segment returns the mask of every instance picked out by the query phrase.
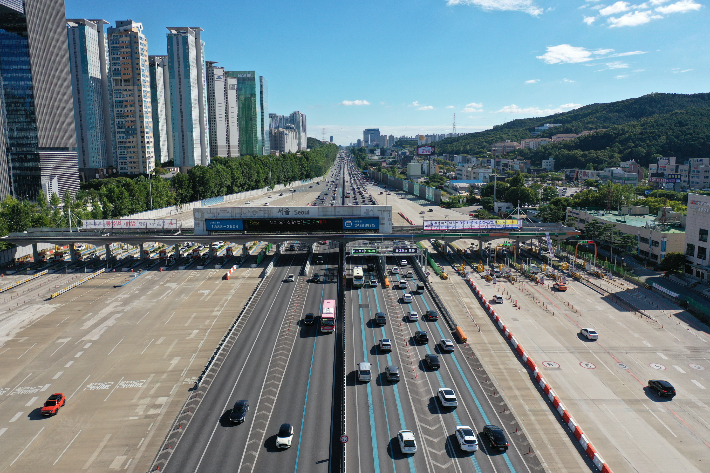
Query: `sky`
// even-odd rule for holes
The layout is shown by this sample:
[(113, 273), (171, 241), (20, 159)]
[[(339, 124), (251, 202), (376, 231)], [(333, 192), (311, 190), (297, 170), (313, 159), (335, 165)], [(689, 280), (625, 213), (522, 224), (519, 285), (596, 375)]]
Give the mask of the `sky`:
[(131, 19), (143, 24), (150, 54), (167, 54), (166, 27), (201, 26), (207, 58), (230, 70), (254, 70), (269, 81), (269, 113), (288, 114), (297, 109), (307, 115), (308, 135), (318, 138), (334, 136), (335, 143), (347, 145), (361, 137), (364, 128), (379, 128), (382, 133), (394, 136), (452, 132), (455, 115), (457, 133), (478, 131), (519, 118), (540, 117), (594, 103), (614, 102), (655, 92), (688, 94), (710, 92), (710, 0), (648, 0), (644, 2), (591, 0), (360, 0), (353, 2), (326, 0), (213, 0), (206, 2), (175, 0), (169, 3), (141, 0), (103, 1), (65, 0), (67, 18), (105, 19), (114, 25), (117, 20)]

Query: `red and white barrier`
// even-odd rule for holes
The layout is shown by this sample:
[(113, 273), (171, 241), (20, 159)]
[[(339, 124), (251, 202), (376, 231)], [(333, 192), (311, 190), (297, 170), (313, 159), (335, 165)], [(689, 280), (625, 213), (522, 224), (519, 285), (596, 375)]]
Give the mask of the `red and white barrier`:
[(612, 471), (592, 445), (579, 426), (574, 420), (554, 392), (551, 387), (544, 379), (535, 363), (527, 354), (523, 348), (518, 342), (486, 299), (471, 277), (469, 276), (466, 281), (486, 311), (500, 329), (504, 337), (509, 341), (515, 352), (532, 372), (536, 381), (545, 395), (566, 424), (595, 466), (603, 473), (612, 473)]
[(228, 270), (224, 277), (225, 280), (229, 280), (230, 275), (234, 272), (233, 271), (237, 269), (237, 266), (235, 265)]
[(411, 225), (415, 225), (415, 223), (409, 218), (404, 214), (402, 212), (398, 212), (399, 215), (406, 221)]

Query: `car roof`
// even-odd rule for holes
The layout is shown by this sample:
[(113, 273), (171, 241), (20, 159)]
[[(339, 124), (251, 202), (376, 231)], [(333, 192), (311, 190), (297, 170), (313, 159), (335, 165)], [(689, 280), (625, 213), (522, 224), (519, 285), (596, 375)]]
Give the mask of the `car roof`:
[(652, 380), (661, 385), (668, 387), (673, 387), (671, 383), (665, 380)]
[(288, 435), (292, 434), (292, 428), (291, 424), (287, 423), (285, 423), (280, 426), (279, 433), (279, 435)]
[(400, 430), (399, 433), (404, 439), (414, 439), (414, 435), (412, 431), (408, 430)]

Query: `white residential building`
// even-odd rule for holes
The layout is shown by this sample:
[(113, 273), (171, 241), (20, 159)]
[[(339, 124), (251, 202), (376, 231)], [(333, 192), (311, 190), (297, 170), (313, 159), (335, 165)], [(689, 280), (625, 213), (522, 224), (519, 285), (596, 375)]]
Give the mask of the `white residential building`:
[(705, 189), (710, 188), (710, 158), (693, 158), (689, 160), (689, 182), (688, 184), (691, 189)]
[(210, 161), (208, 120), (207, 115), (206, 79), (204, 45), (201, 36), (202, 29), (198, 27), (168, 27), (167, 43), (170, 91), (170, 103), (172, 119), (173, 157), (176, 167), (191, 167), (197, 165), (208, 165)]
[(685, 253), (686, 257), (689, 262), (686, 266), (685, 272), (707, 282), (709, 281), (710, 271), (709, 239), (710, 225), (710, 196), (695, 194), (690, 193), (688, 197), (685, 240), (686, 248)]
[(216, 62), (207, 61), (206, 72), (206, 81), (208, 106), (209, 140), (211, 157), (239, 157), (238, 95), (237, 86), (237, 77), (228, 77), (223, 67), (215, 66)]
[(554, 171), (555, 163), (554, 158), (548, 158), (550, 159), (542, 160), (542, 168), (546, 170), (547, 171), (552, 172)]
[(154, 142), (154, 150), (156, 159), (163, 163), (173, 159), (172, 152), (172, 137), (170, 99), (168, 64), (167, 56), (149, 56), (149, 64), (151, 87), (151, 96)]

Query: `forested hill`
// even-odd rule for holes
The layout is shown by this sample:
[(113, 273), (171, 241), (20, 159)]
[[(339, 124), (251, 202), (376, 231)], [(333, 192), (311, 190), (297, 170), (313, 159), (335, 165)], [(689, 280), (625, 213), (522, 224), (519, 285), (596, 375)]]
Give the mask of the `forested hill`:
[(486, 153), (493, 143), (506, 140), (517, 141), (531, 137), (535, 127), (548, 123), (562, 124), (542, 133), (537, 137), (547, 137), (560, 133), (578, 133), (585, 130), (603, 129), (618, 125), (624, 125), (636, 122), (642, 119), (692, 108), (705, 109), (710, 108), (710, 93), (696, 94), (667, 94), (655, 93), (636, 98), (604, 104), (592, 104), (571, 111), (538, 118), (519, 119), (496, 126), (489, 130), (446, 139), (436, 143), (436, 151), (441, 154), (465, 154), (478, 155)]

